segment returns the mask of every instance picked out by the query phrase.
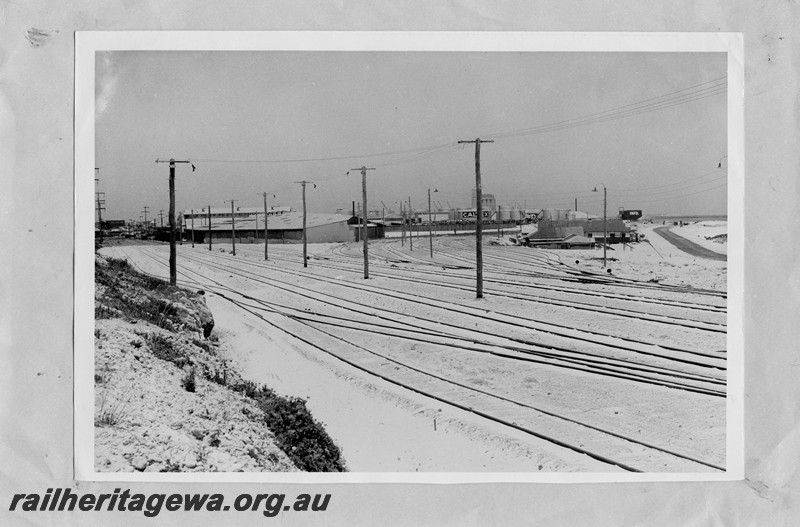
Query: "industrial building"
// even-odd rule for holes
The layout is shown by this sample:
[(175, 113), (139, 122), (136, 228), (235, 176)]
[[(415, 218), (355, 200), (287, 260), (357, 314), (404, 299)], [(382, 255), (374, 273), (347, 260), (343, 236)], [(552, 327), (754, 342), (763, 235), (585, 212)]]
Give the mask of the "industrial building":
[(526, 237), (525, 243), (534, 246), (558, 248), (573, 248), (600, 243), (616, 244), (638, 241), (638, 233), (629, 227), (623, 219), (617, 218), (598, 219), (589, 217), (588, 213), (564, 209), (545, 209), (538, 214), (537, 231)]
[(618, 218), (608, 218), (605, 222), (601, 219), (595, 219), (587, 221), (584, 227), (585, 235), (598, 241), (602, 241), (605, 233), (609, 244), (624, 243), (632, 241), (638, 241), (638, 237), (637, 233), (627, 226), (623, 220)]
[(542, 209), (537, 216), (537, 221), (541, 222), (552, 221), (570, 221), (589, 220), (589, 214), (585, 212), (569, 209)]
[(521, 243), (526, 246), (549, 249), (582, 249), (593, 248), (596, 244), (594, 239), (592, 238), (576, 234), (569, 234), (563, 237), (547, 238), (535, 238), (534, 235), (529, 235), (523, 238)]
[[(205, 225), (199, 225), (196, 218), (193, 232), (191, 222), (184, 223), (185, 238), (200, 243), (207, 243), (209, 234), (213, 243), (231, 243), (231, 239), (235, 236), (236, 243), (257, 243), (264, 240), (263, 209), (259, 218), (255, 213), (252, 218), (241, 217), (232, 219), (229, 211), (228, 216), (212, 217), (210, 227), (206, 219)], [(337, 214), (307, 213), (306, 222), (306, 238), (308, 243), (323, 243), (359, 241), (361, 228), (356, 216)], [(274, 215), (270, 214), (267, 224), (267, 236), (270, 241), (289, 243), (303, 240), (303, 214), (299, 212), (285, 212)], [(384, 235), (383, 226), (369, 222), (368, 227), (369, 238), (382, 238)]]
[[(232, 211), (230, 207), (212, 207), (198, 209), (184, 210), (179, 213), (178, 218), (182, 218), (188, 226), (193, 219), (196, 225), (208, 225), (209, 217), (213, 223), (220, 219), (229, 219), (233, 216), (237, 220), (255, 219), (257, 217), (263, 219), (264, 213), (264, 207), (237, 207)], [(268, 208), (268, 214), (271, 216), (283, 214), (292, 211), (291, 207), (283, 206), (272, 206)]]
[[(481, 197), (481, 206), (482, 210), (487, 211), (495, 212), (497, 208), (496, 200), (493, 194), (487, 193), (482, 192)], [(477, 209), (477, 189), (473, 188), (471, 191), (471, 206), (473, 209)]]
[(532, 235), (531, 239), (555, 239), (564, 238), (571, 235), (585, 236), (599, 242), (603, 242), (605, 233), (609, 244), (624, 243), (638, 240), (635, 231), (628, 227), (622, 219), (614, 218), (605, 220), (605, 228), (603, 219), (552, 220), (539, 220), (537, 232)]
[[(471, 205), (467, 207), (451, 207), (448, 201), (448, 208), (443, 207), (439, 202), (427, 203), (431, 206), (430, 211), (423, 201), (423, 207), (416, 209), (405, 208), (401, 213), (393, 210), (386, 209), (371, 211), (368, 216), (369, 221), (386, 225), (391, 227), (412, 224), (419, 224), (474, 223), (477, 217), (477, 191), (473, 188), (471, 194)], [(496, 222), (501, 223), (525, 221), (527, 217), (526, 210), (516, 207), (505, 207), (498, 205), (493, 194), (482, 193), (482, 214), (484, 222)], [(352, 209), (356, 215), (356, 204)]]

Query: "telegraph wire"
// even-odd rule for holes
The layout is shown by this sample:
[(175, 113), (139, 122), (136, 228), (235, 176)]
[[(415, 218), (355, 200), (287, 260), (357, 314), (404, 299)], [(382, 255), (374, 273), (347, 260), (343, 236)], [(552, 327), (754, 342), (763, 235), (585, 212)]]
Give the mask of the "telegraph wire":
[[(718, 180), (711, 180), (693, 185), (688, 185), (683, 188), (643, 195), (641, 198), (633, 196), (617, 196), (615, 201), (627, 201), (634, 200), (638, 203), (645, 203), (665, 201), (669, 201), (724, 188), (727, 186), (727, 182), (688, 193), (662, 196), (663, 197), (652, 197), (661, 194), (667, 194), (673, 192), (680, 192), (691, 186), (695, 187), (716, 182)], [(522, 201), (527, 201), (536, 205), (532, 208), (539, 208), (556, 207), (566, 209), (572, 209), (566, 201), (555, 198), (548, 199), (545, 195), (542, 199), (531, 197), (510, 198), (496, 199), (497, 202), (512, 203), (518, 203)], [(602, 203), (602, 199), (583, 199), (581, 202), (584, 206)]]
[(209, 163), (238, 163), (245, 164), (296, 163), (313, 162), (330, 161), (351, 160), (355, 158), (381, 157), (414, 153), (423, 153), (442, 148), (450, 147), (454, 143), (444, 143), (438, 145), (408, 149), (382, 152), (367, 154), (361, 154), (345, 156), (322, 157), (316, 158), (298, 158), (276, 159), (249, 159), (221, 159), (193, 158), (193, 161)]
[(660, 195), (683, 191), (685, 189), (710, 184), (722, 180), (726, 182), (722, 185), (727, 185), (727, 176), (722, 176), (710, 180), (687, 184), (682, 185), (680, 188), (670, 189), (664, 189), (651, 192), (634, 190), (634, 194), (622, 196), (623, 199), (636, 199), (635, 196), (641, 195), (645, 197), (653, 195)]
[(637, 200), (637, 202), (642, 203), (647, 203), (663, 201), (668, 201), (700, 194), (714, 190), (717, 190), (725, 187), (727, 185), (724, 184), (706, 189), (701, 190), (694, 192), (680, 195), (667, 197), (662, 198)]
[[(704, 181), (699, 181), (700, 179), (725, 172), (728, 168), (722, 168), (663, 185), (637, 188), (608, 188), (617, 195), (621, 192), (625, 192), (634, 194), (639, 193), (650, 193), (651, 190), (657, 190), (651, 194), (659, 194), (669, 192), (679, 191), (691, 186), (697, 186), (705, 183), (709, 183), (727, 178), (727, 175), (721, 175), (715, 178)], [(556, 192), (525, 196), (516, 195), (511, 198), (495, 195), (496, 201), (511, 202), (517, 202), (525, 200), (539, 202), (546, 201), (551, 203), (563, 201), (562, 197), (584, 197), (593, 196), (591, 190), (572, 191)], [(681, 188), (669, 190), (658, 190), (667, 188), (681, 184)], [(626, 195), (623, 199), (633, 199), (632, 195)], [(692, 181), (697, 182), (689, 185), (684, 183)]]
[[(644, 99), (599, 112), (527, 128), (484, 135), (493, 138), (503, 138), (548, 133), (611, 121), (676, 106), (722, 94), (727, 93), (727, 76), (724, 76), (665, 94)], [(387, 161), (377, 166), (388, 166), (412, 162), (443, 154), (448, 150), (460, 146), (454, 141), (429, 146), (355, 155), (306, 158), (264, 159), (226, 159), (192, 158), (196, 162), (210, 163), (263, 164), (298, 163), (351, 160), (356, 159), (409, 155), (401, 159)]]
[(428, 151), (413, 155), (402, 159), (375, 164), (380, 167), (390, 166), (423, 160), (438, 156), (445, 153), (445, 152), (455, 150), (454, 144), (450, 143), (449, 144), (437, 147)]
[[(622, 192), (635, 192), (645, 190), (659, 189), (671, 186), (682, 184), (689, 181), (696, 181), (705, 177), (727, 171), (727, 167), (719, 169), (720, 168), (698, 175), (663, 185), (648, 187), (643, 187), (635, 189), (627, 189), (623, 188), (617, 189), (608, 189), (614, 191), (615, 193)], [(726, 175), (721, 177), (728, 177)]]
[[(557, 126), (569, 124), (578, 121), (582, 121), (587, 119), (602, 118), (607, 114), (617, 113), (626, 108), (634, 106), (638, 107), (623, 111), (622, 113), (629, 112), (655, 105), (659, 105), (671, 100), (685, 98), (694, 96), (710, 90), (718, 90), (727, 87), (727, 82), (704, 88), (693, 93), (681, 95), (672, 99), (667, 99), (641, 106), (644, 103), (660, 99), (683, 92), (708, 84), (718, 82), (727, 78), (727, 75), (719, 78), (665, 94), (658, 96), (645, 99), (599, 112), (560, 121), (526, 129), (503, 132), (496, 134), (489, 134), (493, 136), (498, 136), (532, 131), (545, 127)], [(691, 102), (690, 99), (685, 102)]]
[[(588, 116), (531, 128), (497, 134), (489, 134), (488, 137), (501, 138), (507, 138), (548, 133), (595, 124), (603, 123), (672, 107), (726, 93), (728, 89), (721, 84), (720, 88), (710, 92), (693, 94), (691, 97), (683, 96), (676, 98), (678, 100), (669, 100), (660, 102), (606, 115), (590, 114), (599, 116), (594, 117)], [(600, 113), (608, 113), (608, 111)]]

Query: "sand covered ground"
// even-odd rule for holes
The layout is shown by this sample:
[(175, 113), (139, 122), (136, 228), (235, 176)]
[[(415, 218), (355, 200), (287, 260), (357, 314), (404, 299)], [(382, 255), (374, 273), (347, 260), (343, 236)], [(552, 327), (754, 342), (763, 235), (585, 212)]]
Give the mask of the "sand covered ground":
[[(564, 418), (722, 467), (725, 462), (725, 398), (651, 384), (622, 377), (598, 374), (598, 370), (568, 368), (562, 358), (528, 363), (525, 353), (557, 349), (606, 362), (633, 361), (638, 369), (678, 368), (679, 376), (720, 378), (724, 390), (725, 338), (724, 296), (727, 264), (687, 256), (645, 226), (640, 227), (646, 242), (607, 251), (607, 268), (603, 269), (603, 250), (549, 251), (504, 245), (504, 237), (486, 235), (484, 253), (486, 295), (478, 301), (474, 293), (474, 242), (470, 236), (436, 236), (432, 259), (426, 238), (415, 239), (414, 250), (396, 238), (370, 243), (371, 279), (363, 280), (361, 244), (310, 244), (308, 268), (301, 267), (301, 245), (270, 245), (270, 262), (263, 262), (263, 245), (238, 245), (235, 257), (228, 246), (203, 247), (179, 246), (180, 281), (204, 289), (217, 324), (215, 331), (244, 376), (287, 395), (301, 396), (340, 446), (350, 471), (613, 472), (621, 468), (482, 417), (480, 412), (502, 415), (517, 425), (569, 443), (610, 453), (650, 471), (705, 471), (713, 469), (681, 460), (661, 459), (642, 446), (621, 446), (613, 439), (592, 438), (564, 423)], [(168, 247), (165, 243), (111, 246), (102, 252), (132, 260), (142, 271), (165, 277)], [(672, 347), (702, 354), (703, 365), (684, 364)], [(520, 409), (519, 403), (559, 416), (555, 419)], [(699, 232), (718, 233), (718, 225), (692, 227)], [(609, 274), (614, 283), (579, 278)], [(644, 288), (623, 285), (633, 279)], [(443, 401), (464, 402), (464, 409)], [(422, 378), (419, 371), (442, 379)]]

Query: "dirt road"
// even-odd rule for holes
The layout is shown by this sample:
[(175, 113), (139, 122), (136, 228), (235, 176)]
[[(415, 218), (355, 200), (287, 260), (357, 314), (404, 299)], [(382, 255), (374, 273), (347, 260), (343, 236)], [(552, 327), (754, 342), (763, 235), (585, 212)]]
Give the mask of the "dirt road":
[(668, 227), (657, 227), (652, 230), (657, 233), (676, 247), (681, 250), (693, 256), (714, 260), (723, 261), (727, 261), (727, 256), (707, 249), (670, 231)]

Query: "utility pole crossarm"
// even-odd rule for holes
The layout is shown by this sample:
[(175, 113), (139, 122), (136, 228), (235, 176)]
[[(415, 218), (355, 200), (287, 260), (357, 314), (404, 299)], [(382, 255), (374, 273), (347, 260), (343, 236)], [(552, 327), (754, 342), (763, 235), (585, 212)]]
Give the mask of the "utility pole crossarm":
[[(155, 163), (168, 163), (172, 164), (179, 163), (191, 163), (191, 161), (189, 160), (174, 160), (176, 159), (163, 160), (159, 158), (160, 159), (156, 159)], [(194, 165), (193, 167), (193, 172), (194, 170)]]

